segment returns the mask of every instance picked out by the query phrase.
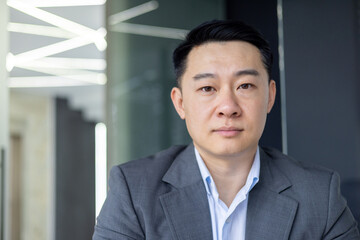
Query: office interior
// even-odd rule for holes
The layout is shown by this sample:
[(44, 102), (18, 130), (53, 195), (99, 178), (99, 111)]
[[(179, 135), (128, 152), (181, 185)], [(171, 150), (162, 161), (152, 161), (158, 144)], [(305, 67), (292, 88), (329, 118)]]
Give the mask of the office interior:
[(106, 195), (108, 171), (112, 166), (154, 153), (175, 144), (185, 144), (190, 142), (184, 122), (178, 118), (170, 99), (170, 90), (175, 84), (171, 58), (172, 51), (191, 28), (206, 20), (217, 19), (238, 19), (254, 26), (268, 38), (274, 54), (273, 78), (278, 86), (275, 106), (270, 115), (260, 145), (277, 148), (300, 161), (317, 164), (336, 170), (340, 174), (342, 191), (356, 219), (360, 221), (360, 0), (343, 1), (339, 0), (185, 0), (179, 1), (157, 0), (74, 0), (40, 1), (8, 0), (0, 2), (0, 230), (0, 239), (12, 240), (23, 239), (36, 240), (91, 239), (97, 214)]

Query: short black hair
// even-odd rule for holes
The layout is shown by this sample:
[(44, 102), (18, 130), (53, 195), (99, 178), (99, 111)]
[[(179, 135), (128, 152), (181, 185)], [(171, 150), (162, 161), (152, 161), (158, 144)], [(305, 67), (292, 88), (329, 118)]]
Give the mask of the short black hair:
[(232, 20), (211, 20), (203, 23), (192, 30), (188, 33), (185, 39), (173, 52), (173, 63), (178, 87), (181, 87), (181, 78), (186, 69), (187, 58), (189, 53), (195, 47), (210, 42), (237, 41), (243, 41), (251, 44), (258, 48), (261, 54), (262, 61), (270, 79), (273, 60), (273, 56), (269, 44), (265, 39), (262, 34), (252, 27), (240, 21)]

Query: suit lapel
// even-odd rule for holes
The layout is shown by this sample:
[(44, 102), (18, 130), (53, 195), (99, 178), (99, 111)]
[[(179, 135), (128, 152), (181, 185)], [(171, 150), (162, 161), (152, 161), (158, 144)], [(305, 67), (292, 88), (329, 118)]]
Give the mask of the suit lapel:
[(212, 235), (211, 218), (208, 203), (206, 190), (197, 164), (194, 152), (194, 146), (191, 144), (175, 159), (172, 165), (164, 176), (163, 181), (171, 184), (174, 188), (169, 192), (160, 196), (160, 201), (174, 238), (178, 240), (186, 239), (207, 240), (212, 240)]
[(246, 237), (247, 240), (258, 239), (268, 240), (277, 239), (289, 239), (289, 236), (296, 213), (298, 205), (298, 202), (280, 193), (291, 187), (291, 184), (282, 172), (278, 170), (271, 161), (273, 160), (261, 149), (260, 154), (261, 167), (260, 172), (260, 179), (258, 183), (251, 191), (249, 197), (247, 214)]
[[(177, 157), (163, 178), (163, 181), (172, 185), (173, 187), (171, 191), (160, 196), (160, 201), (171, 230), (174, 239), (181, 240), (185, 239), (208, 240), (212, 240), (212, 235), (211, 218), (208, 203), (206, 190), (197, 164), (194, 152), (194, 146), (191, 144), (181, 153)], [(298, 202), (280, 193), (291, 187), (291, 183), (283, 173), (271, 162), (272, 158), (261, 149), (260, 154), (261, 165), (259, 183), (250, 191), (247, 212), (246, 235), (246, 240), (252, 240), (263, 239), (261, 240), (285, 239), (289, 238), (294, 219), (296, 215)]]

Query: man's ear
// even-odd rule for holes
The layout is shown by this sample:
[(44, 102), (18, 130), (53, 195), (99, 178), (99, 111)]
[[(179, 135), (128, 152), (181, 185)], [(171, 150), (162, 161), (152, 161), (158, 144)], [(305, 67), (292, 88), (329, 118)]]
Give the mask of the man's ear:
[(181, 90), (177, 87), (174, 87), (171, 91), (171, 98), (174, 106), (181, 119), (185, 119), (185, 113), (183, 105), (183, 99)]
[(271, 113), (270, 112), (274, 104), (276, 95), (276, 84), (274, 80), (270, 80), (269, 87), (269, 96), (268, 100), (267, 113)]

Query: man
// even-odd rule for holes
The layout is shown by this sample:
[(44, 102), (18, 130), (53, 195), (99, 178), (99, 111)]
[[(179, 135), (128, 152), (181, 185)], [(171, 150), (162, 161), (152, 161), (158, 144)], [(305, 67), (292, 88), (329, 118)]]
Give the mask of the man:
[(173, 59), (178, 86), (172, 89), (171, 96), (174, 106), (180, 117), (185, 120), (188, 131), (193, 141), (189, 146), (172, 147), (153, 156), (133, 161), (113, 168), (110, 175), (108, 197), (98, 218), (93, 240), (106, 239), (192, 239), (197, 240), (224, 239), (270, 240), (287, 239), (360, 239), (355, 221), (339, 191), (339, 178), (337, 174), (325, 169), (307, 166), (288, 157), (275, 150), (259, 148), (258, 143), (263, 131), (267, 116), (275, 101), (276, 89), (274, 80), (270, 79), (272, 56), (268, 44), (259, 33), (252, 28), (240, 22), (215, 20), (201, 25), (190, 32), (183, 43), (174, 51)]

